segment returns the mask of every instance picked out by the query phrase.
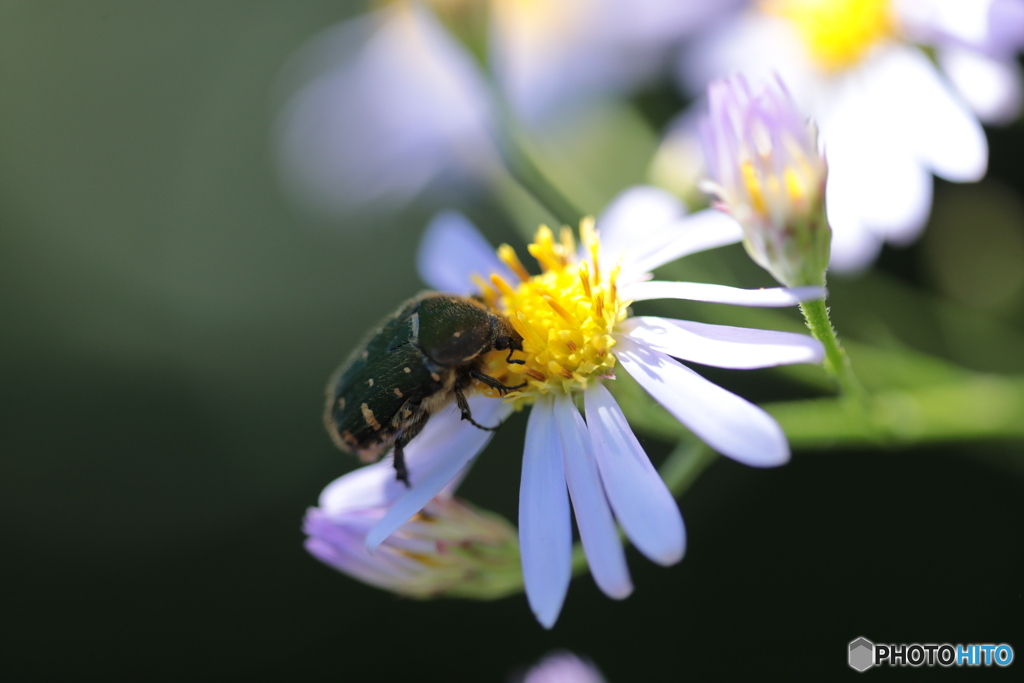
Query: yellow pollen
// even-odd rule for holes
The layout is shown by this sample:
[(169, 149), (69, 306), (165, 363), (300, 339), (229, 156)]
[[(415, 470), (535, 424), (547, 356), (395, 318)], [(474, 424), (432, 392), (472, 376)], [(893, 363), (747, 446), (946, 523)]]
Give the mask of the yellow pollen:
[(786, 189), (790, 199), (793, 203), (798, 204), (804, 202), (806, 195), (799, 177), (793, 169), (788, 168), (783, 172), (783, 177)]
[(590, 278), (589, 269), (586, 262), (580, 263), (580, 280), (586, 294), (586, 296), (592, 299), (592, 291), (590, 283)]
[(478, 288), (486, 304), (491, 308), (496, 308), (499, 296), (497, 292), (482, 277), (474, 273), (471, 278), (474, 283)]
[[(522, 365), (504, 363), (508, 352), (493, 352), (486, 360), (486, 373), (509, 385), (526, 383), (526, 387), (507, 396), (518, 404), (528, 403), (549, 392), (570, 392), (582, 390), (594, 379), (611, 374), (616, 364), (615, 355), (608, 352), (614, 345), (614, 328), (627, 316), (629, 302), (618, 300), (616, 282), (619, 272), (617, 266), (602, 280), (597, 262), (600, 243), (591, 218), (581, 222), (580, 237), (590, 260), (580, 262), (575, 237), (568, 228), (561, 229), (558, 240), (549, 228), (541, 225), (528, 249), (540, 266), (542, 273), (526, 278), (514, 288), (496, 273), (489, 278), (499, 295), (496, 308), (503, 313), (523, 338), (523, 351), (513, 357), (525, 361)], [(498, 257), (518, 275), (518, 257), (503, 245)]]
[(563, 264), (567, 264), (569, 260), (575, 255), (576, 248), (576, 244), (572, 229), (567, 226), (563, 226), (560, 231), (561, 252), (561, 256)]
[(748, 160), (743, 162), (740, 168), (743, 182), (750, 197), (750, 202), (755, 211), (762, 215), (767, 215), (767, 207), (764, 196), (761, 181), (755, 168), (752, 162)]
[(788, 164), (778, 173), (769, 167), (767, 161), (760, 165), (749, 159), (742, 161), (739, 168), (742, 185), (746, 191), (751, 209), (762, 217), (769, 217), (780, 210), (791, 212), (807, 211), (817, 189), (815, 185), (820, 173), (810, 165), (804, 154), (792, 154)]
[(498, 274), (491, 274), (491, 280), (502, 296), (507, 297), (513, 295), (515, 290)]
[(761, 0), (763, 11), (788, 19), (795, 27), (812, 58), (820, 68), (826, 71), (836, 71), (850, 67), (861, 61), (871, 48), (880, 42), (895, 35), (897, 31), (896, 19), (891, 0)]
[(512, 247), (506, 244), (502, 244), (498, 249), (497, 254), (500, 260), (504, 263), (524, 282), (530, 279), (530, 275), (521, 262)]
[(553, 297), (546, 293), (541, 293), (541, 295), (547, 302), (555, 312), (559, 314), (565, 321), (571, 325), (574, 325), (576, 321), (572, 315)]

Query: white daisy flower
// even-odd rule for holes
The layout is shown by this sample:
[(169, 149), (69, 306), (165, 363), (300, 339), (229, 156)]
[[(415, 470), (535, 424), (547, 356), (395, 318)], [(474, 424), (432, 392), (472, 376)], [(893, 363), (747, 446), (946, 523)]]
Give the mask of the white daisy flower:
[[(531, 276), (508, 245), (500, 247), (497, 257), (481, 248), (484, 240), (454, 214), (443, 214), (429, 227), (419, 261), (422, 276), (434, 287), (465, 294), (469, 281), (492, 307), (505, 313), (523, 338), (523, 365), (510, 365), (497, 353), (487, 373), (508, 384), (526, 383), (525, 387), (498, 404), (492, 413), (532, 405), (527, 429), (520, 498), (519, 530), (525, 588), (531, 608), (542, 625), (552, 627), (559, 613), (570, 581), (572, 544), (571, 503), (591, 572), (600, 588), (612, 598), (624, 598), (633, 591), (615, 521), (642, 554), (667, 566), (681, 560), (685, 546), (684, 526), (674, 499), (652, 465), (607, 387), (619, 365), (686, 426), (718, 452), (752, 466), (777, 466), (789, 460), (788, 443), (778, 424), (763, 410), (701, 377), (676, 359), (720, 367), (741, 369), (822, 361), (822, 345), (806, 335), (747, 329), (652, 317), (630, 317), (629, 304), (642, 299), (675, 298), (754, 306), (785, 306), (825, 295), (823, 288), (745, 290), (710, 284), (650, 281), (650, 271), (682, 256), (743, 239), (739, 224), (713, 209), (686, 217), (679, 201), (655, 188), (635, 188), (618, 199), (594, 225), (588, 220), (581, 225), (582, 248), (577, 250), (571, 229), (564, 228), (558, 238), (543, 226), (528, 250), (540, 265), (542, 274)], [(440, 491), (479, 450), (438, 445), (445, 450), (428, 477), (410, 471), (411, 485), (366, 537), (371, 552)], [(587, 419), (576, 408), (581, 397)]]
[[(309, 508), (303, 524), (306, 551), (324, 563), (367, 584), (418, 599), (440, 596), (483, 598), (498, 597), (521, 586), (516, 529), (500, 516), (482, 511), (452, 497), (462, 476), (459, 472), (433, 499), (388, 537), (372, 554), (366, 550), (365, 537), (407, 489), (395, 479), (393, 466), (389, 459), (351, 471), (328, 485), (321, 494), (317, 508)], [(477, 452), (488, 442), (489, 433), (468, 426), (453, 409), (436, 415), (406, 451), (409, 466), (418, 478), (428, 479), (439, 453), (438, 439), (449, 449)], [(505, 409), (499, 402), (479, 396), (471, 398), (475, 414), (494, 418)]]
[(493, 142), (493, 113), (487, 87), (472, 57), (429, 12), (415, 4), (399, 3), (340, 25), (316, 38), (295, 57), (285, 77), (285, 87), (294, 90), (279, 118), (277, 144), (282, 181), (296, 202), (309, 210), (328, 215), (349, 213), (355, 206), (382, 209), (402, 205), (438, 178), (447, 177), (458, 185), (492, 173), (500, 166), (500, 156)]
[[(293, 59), (285, 73), (284, 89), (291, 92), (278, 122), (277, 145), (283, 183), (296, 202), (314, 212), (342, 215), (356, 207), (384, 209), (400, 206), (434, 182), (467, 189), (500, 172), (501, 162), (496, 140), (497, 115), (489, 86), (475, 56), (447, 30), (453, 26), (482, 33), (469, 39), (489, 43), (487, 57), (501, 91), (516, 114), (532, 126), (541, 126), (572, 109), (575, 113), (598, 98), (628, 91), (661, 66), (670, 45), (740, 1), (732, 0), (711, 4), (681, 3), (670, 0), (565, 0), (554, 4), (519, 0), (435, 0), (426, 3), (394, 2), (370, 14), (344, 23), (311, 40)], [(489, 13), (490, 27), (474, 27), (472, 19)]]
[[(679, 71), (684, 84), (697, 95), (713, 79), (740, 71), (753, 82), (768, 80), (778, 73), (802, 110), (817, 121), (830, 168), (826, 196), (829, 221), (833, 229), (832, 269), (854, 272), (869, 265), (885, 241), (903, 245), (915, 239), (927, 221), (932, 199), (932, 174), (954, 182), (975, 182), (986, 173), (988, 148), (978, 117), (1003, 118), (1020, 107), (1020, 73), (1012, 56), (1017, 46), (1011, 30), (994, 20), (998, 7), (1020, 8), (1017, 0), (762, 0), (751, 4), (750, 10), (702, 38), (683, 53)], [(916, 42), (931, 45), (952, 83), (943, 77)]]
[(682, 2), (675, 0), (562, 0), (556, 3), (545, 3), (528, 0), (434, 0), (435, 4), (489, 4), (491, 8), (492, 63), (498, 82), (516, 113), (528, 122), (538, 123), (557, 113), (584, 106), (596, 97), (629, 92), (661, 69), (668, 49), (739, 5), (744, 0), (720, 0), (714, 3)]

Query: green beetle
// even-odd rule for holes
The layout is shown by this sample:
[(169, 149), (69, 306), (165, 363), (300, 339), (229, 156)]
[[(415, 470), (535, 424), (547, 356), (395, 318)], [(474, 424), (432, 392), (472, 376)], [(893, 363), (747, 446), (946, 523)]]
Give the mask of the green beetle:
[(375, 461), (393, 445), (396, 478), (409, 486), (403, 448), (425, 427), (429, 418), (454, 400), (464, 419), (481, 429), (493, 430), (498, 427), (484, 427), (473, 420), (465, 392), (475, 380), (504, 393), (526, 385), (508, 386), (482, 371), (486, 354), (493, 350), (509, 350), (507, 362), (521, 364), (525, 361), (512, 359), (513, 351), (522, 351), (522, 339), (506, 318), (490, 311), (484, 304), (469, 298), (433, 292), (425, 292), (404, 303), (371, 332), (333, 375), (326, 388), (325, 425), (333, 440), (343, 451), (356, 454), (365, 462)]

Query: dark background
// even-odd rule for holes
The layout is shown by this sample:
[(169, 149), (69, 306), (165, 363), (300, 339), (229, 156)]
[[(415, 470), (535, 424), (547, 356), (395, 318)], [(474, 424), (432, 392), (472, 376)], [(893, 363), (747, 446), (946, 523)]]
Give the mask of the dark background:
[[(637, 592), (623, 603), (604, 598), (588, 576), (574, 581), (559, 624), (549, 633), (536, 624), (522, 595), (491, 603), (403, 600), (340, 576), (304, 554), (299, 520), (325, 484), (355, 464), (335, 451), (320, 426), (322, 384), (374, 320), (420, 288), (413, 270), (414, 248), (428, 212), (414, 209), (390, 218), (315, 219), (296, 210), (280, 192), (271, 145), (279, 69), (303, 41), (354, 11), (347, 3), (307, 0), (288, 2), (1, 2), (0, 7), (0, 516), (4, 577), (0, 668), (18, 680), (161, 679), (499, 680), (557, 647), (591, 656), (611, 681), (751, 676), (854, 675), (846, 664), (846, 643), (860, 635), (876, 642), (1011, 643), (1024, 658), (1024, 484), (1020, 444), (953, 445), (900, 451), (799, 453), (785, 468), (763, 472), (719, 460), (680, 502), (690, 535), (688, 557), (677, 567), (662, 569), (628, 551)], [(1024, 319), (1019, 291), (994, 308), (941, 274), (944, 230), (937, 226), (920, 246), (884, 253), (880, 269), (896, 284), (947, 302), (912, 314), (921, 324), (900, 330), (901, 342), (985, 371), (1024, 371)], [(523, 422), (520, 416), (503, 430), (461, 491), (468, 499), (515, 519)], [(982, 186), (1013, 203), (1024, 185), (1020, 164), (1024, 138), (1020, 124), (990, 134), (993, 180)], [(721, 373), (730, 387), (759, 400), (776, 392), (766, 373)], [(968, 263), (984, 263), (987, 234), (980, 218), (955, 251)], [(496, 240), (511, 238), (484, 202), (465, 207)], [(836, 281), (834, 303), (849, 298), (848, 323), (859, 321), (857, 283)], [(981, 342), (934, 337), (950, 315)], [(965, 189), (938, 184), (936, 216), (963, 198)], [(664, 453), (668, 445), (644, 441), (652, 454)]]

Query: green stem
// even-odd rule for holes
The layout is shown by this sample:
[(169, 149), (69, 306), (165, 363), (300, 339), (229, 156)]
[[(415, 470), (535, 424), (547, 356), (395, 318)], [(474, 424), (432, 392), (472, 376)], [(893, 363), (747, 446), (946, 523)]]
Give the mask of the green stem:
[(575, 205), (548, 176), (537, 163), (522, 141), (523, 135), (506, 104), (500, 100), (500, 95), (494, 91), (493, 96), (499, 111), (499, 135), (498, 145), (507, 169), (512, 177), (542, 206), (550, 212), (561, 224), (575, 227), (586, 214)]
[(836, 380), (843, 395), (847, 397), (862, 400), (864, 395), (864, 390), (854, 373), (847, 354), (840, 344), (834, 328), (831, 323), (827, 306), (823, 299), (800, 304), (800, 308), (805, 318), (808, 327), (815, 338), (825, 347), (825, 368)]
[[(933, 384), (876, 390), (867, 396), (852, 410), (848, 399), (827, 398), (770, 403), (761, 406), (778, 421), (794, 450), (884, 445), (894, 447), (940, 442), (991, 441), (1024, 441), (1024, 376), (1004, 376), (965, 372), (958, 376), (948, 376)], [(616, 383), (616, 397), (635, 430), (666, 440), (692, 439), (691, 433), (632, 381), (621, 379)]]
[(959, 381), (919, 387), (878, 391), (865, 400), (863, 414), (852, 416), (843, 400), (825, 399), (768, 404), (763, 407), (780, 422), (793, 448), (821, 449), (842, 446), (895, 446), (958, 441), (1015, 441), (1024, 439), (1024, 378), (976, 374)]
[(446, 26), (450, 35), (464, 46), (473, 57), (482, 80), (486, 85), (490, 101), (494, 108), (497, 121), (497, 145), (508, 172), (525, 190), (561, 224), (575, 227), (585, 215), (551, 180), (536, 162), (523, 141), (526, 137), (503, 93), (494, 81), (488, 62), (486, 29), (481, 32), (480, 16), (474, 18), (478, 21), (467, 26), (460, 26), (445, 15), (437, 13), (436, 8), (424, 7), (426, 11), (431, 12), (441, 25)]
[(701, 441), (684, 441), (679, 444), (660, 467), (659, 472), (672, 494), (677, 498), (684, 494), (706, 469), (716, 460), (717, 454)]

